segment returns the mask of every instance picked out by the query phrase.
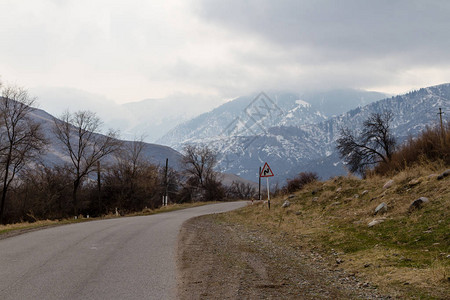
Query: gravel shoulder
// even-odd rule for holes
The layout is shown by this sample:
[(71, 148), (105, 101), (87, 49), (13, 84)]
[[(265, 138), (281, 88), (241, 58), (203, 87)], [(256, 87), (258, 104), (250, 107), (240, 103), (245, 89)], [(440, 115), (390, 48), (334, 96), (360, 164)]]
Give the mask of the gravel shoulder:
[(329, 266), (319, 256), (301, 249), (301, 247), (293, 248), (284, 243), (277, 237), (272, 237), (261, 230), (250, 230), (241, 225), (225, 223), (217, 214), (194, 218), (184, 223), (180, 232), (178, 240), (177, 258), (178, 276), (178, 299), (185, 299), (364, 299), (388, 299), (389, 297), (379, 295), (374, 287), (359, 281), (354, 274), (347, 274), (338, 266)]

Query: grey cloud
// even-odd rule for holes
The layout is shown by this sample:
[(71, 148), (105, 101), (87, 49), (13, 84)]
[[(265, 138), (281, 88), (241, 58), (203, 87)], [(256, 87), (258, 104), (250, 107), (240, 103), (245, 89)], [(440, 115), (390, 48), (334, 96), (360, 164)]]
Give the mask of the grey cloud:
[(245, 32), (281, 46), (293, 49), (307, 49), (311, 52), (304, 58), (325, 61), (367, 59), (394, 56), (399, 60), (407, 62), (434, 63), (450, 62), (450, 56), (447, 50), (450, 46), (450, 1), (416, 1), (412, 0), (394, 1), (320, 1), (274, 1), (268, 0), (254, 1), (227, 0), (229, 1), (202, 1), (198, 13), (204, 20), (222, 25), (237, 33)]

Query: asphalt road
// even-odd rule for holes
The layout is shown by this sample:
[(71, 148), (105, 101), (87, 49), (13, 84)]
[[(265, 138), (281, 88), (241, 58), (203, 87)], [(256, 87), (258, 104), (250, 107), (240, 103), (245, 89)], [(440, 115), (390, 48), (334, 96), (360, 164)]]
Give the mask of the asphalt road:
[(176, 295), (176, 264), (175, 260), (177, 237), (182, 223), (188, 219), (196, 216), (227, 211), (244, 206), (246, 202), (235, 202), (210, 205), (149, 216), (121, 218), (88, 222), (55, 227), (27, 233), (13, 237), (0, 240), (0, 299), (170, 299), (174, 299)]

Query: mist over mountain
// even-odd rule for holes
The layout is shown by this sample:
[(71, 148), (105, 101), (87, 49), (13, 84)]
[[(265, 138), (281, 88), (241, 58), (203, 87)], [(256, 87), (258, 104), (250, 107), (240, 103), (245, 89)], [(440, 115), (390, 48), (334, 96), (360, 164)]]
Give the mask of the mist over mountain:
[(121, 104), (118, 104), (105, 97), (76, 89), (55, 87), (49, 88), (40, 87), (30, 89), (30, 94), (37, 96), (40, 108), (57, 117), (67, 110), (72, 112), (80, 110), (89, 110), (94, 112), (100, 117), (104, 124), (103, 128), (112, 128), (120, 131), (121, 139), (134, 140), (143, 137), (145, 141), (150, 143), (155, 141), (177, 125), (211, 109), (223, 102), (222, 100), (211, 101), (211, 99), (200, 96), (184, 95), (176, 95), (160, 99), (149, 99)]
[(319, 111), (328, 117), (335, 115), (339, 115), (357, 107), (365, 105), (384, 98), (390, 95), (378, 92), (349, 89), (336, 89), (334, 90), (307, 92), (301, 95), (301, 98), (311, 104), (313, 108)]

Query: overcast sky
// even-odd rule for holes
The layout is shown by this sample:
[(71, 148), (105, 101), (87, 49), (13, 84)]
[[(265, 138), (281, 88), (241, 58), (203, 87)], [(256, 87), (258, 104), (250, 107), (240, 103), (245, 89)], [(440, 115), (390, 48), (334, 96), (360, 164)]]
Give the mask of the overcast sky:
[(28, 88), (41, 87), (69, 87), (101, 95), (118, 103), (178, 95), (200, 96), (218, 100), (231, 98), (260, 90), (277, 89), (300, 91), (305, 89), (347, 87), (372, 90), (396, 94), (426, 86), (450, 82), (450, 1), (412, 0), (390, 1), (323, 1), (237, 0), (215, 1), (188, 0), (184, 1), (103, 0), (0, 0), (0, 75), (3, 82), (19, 84)]

